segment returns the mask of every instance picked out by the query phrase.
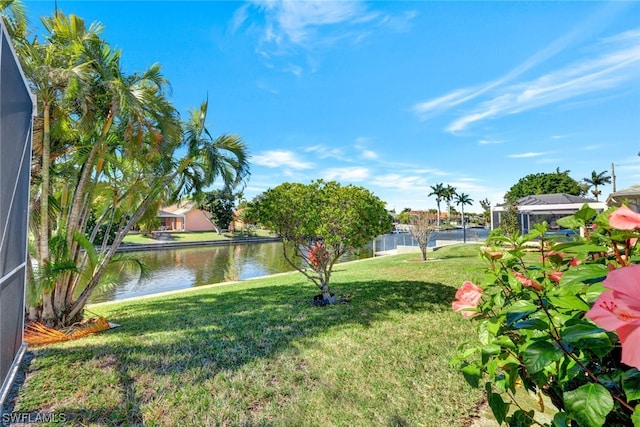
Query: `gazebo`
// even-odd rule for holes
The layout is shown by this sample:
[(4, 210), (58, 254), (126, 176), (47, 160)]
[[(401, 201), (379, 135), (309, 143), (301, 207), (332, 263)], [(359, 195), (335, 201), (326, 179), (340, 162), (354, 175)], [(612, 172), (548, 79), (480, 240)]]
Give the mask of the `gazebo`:
[[(607, 204), (603, 202), (598, 202), (592, 199), (561, 193), (553, 194), (532, 195), (521, 198), (516, 201), (518, 212), (518, 220), (523, 234), (528, 232), (534, 224), (545, 221), (549, 224), (551, 228), (557, 227), (556, 221), (559, 218), (570, 215), (578, 211), (585, 204), (598, 211), (602, 211), (607, 208)], [(499, 205), (491, 209), (491, 229), (499, 227), (503, 216), (506, 209), (504, 205)]]
[(625, 200), (628, 204), (629, 208), (637, 212), (640, 212), (640, 183), (639, 185), (635, 185), (622, 190), (611, 193), (607, 199), (607, 206), (620, 206)]

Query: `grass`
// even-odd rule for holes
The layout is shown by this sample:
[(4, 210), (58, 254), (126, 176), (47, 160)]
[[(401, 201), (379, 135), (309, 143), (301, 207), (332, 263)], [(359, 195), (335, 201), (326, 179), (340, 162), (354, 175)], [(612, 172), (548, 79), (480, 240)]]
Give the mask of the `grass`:
[(44, 412), (65, 413), (68, 422), (88, 425), (355, 426), (389, 425), (398, 426), (463, 426), (474, 413), (482, 391), (471, 389), (449, 361), (458, 345), (474, 334), (474, 325), (451, 310), (451, 302), (461, 281), (479, 276), (482, 265), (475, 245), (454, 245), (430, 253), (431, 262), (412, 262), (417, 254), (397, 255), (338, 265), (333, 276), (332, 289), (339, 295), (350, 295), (351, 303), (315, 308), (309, 302), (317, 291), (298, 272), (146, 299), (93, 306), (89, 309), (122, 327), (77, 341), (40, 348), (27, 369), (27, 378), (17, 398), (14, 412)]
[(169, 239), (160, 239), (138, 233), (132, 233), (125, 236), (123, 244), (145, 244), (166, 243), (167, 241), (178, 242), (196, 242), (221, 240), (240, 239), (250, 237), (273, 237), (268, 230), (259, 229), (249, 232), (244, 232), (230, 233), (226, 232), (220, 235), (213, 231), (197, 232), (163, 232), (163, 236), (169, 236)]

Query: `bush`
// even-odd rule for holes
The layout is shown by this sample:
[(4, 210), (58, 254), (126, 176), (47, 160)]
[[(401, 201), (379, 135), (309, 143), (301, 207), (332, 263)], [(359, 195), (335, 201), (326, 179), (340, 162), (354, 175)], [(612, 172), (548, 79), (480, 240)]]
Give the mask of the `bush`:
[[(586, 235), (571, 242), (558, 242), (545, 236), (547, 224), (540, 224), (526, 236), (492, 237), (494, 243), (506, 245), (483, 248), (481, 255), (489, 265), (482, 280), (466, 281), (457, 292), (453, 309), (478, 322), (478, 337), (461, 346), (453, 363), (459, 366), (468, 384), (486, 389), (488, 402), (498, 422), (513, 425), (532, 425), (534, 412), (518, 408), (510, 413), (508, 407), (519, 404), (513, 398), (517, 384), (537, 394), (546, 394), (558, 410), (552, 422), (554, 426), (578, 425), (591, 426), (612, 425), (640, 425), (640, 303), (640, 258), (635, 246), (640, 234), (640, 215), (624, 207), (599, 214), (585, 205), (578, 213), (557, 221), (563, 227), (583, 230)], [(534, 240), (539, 243), (540, 257), (527, 251)]]

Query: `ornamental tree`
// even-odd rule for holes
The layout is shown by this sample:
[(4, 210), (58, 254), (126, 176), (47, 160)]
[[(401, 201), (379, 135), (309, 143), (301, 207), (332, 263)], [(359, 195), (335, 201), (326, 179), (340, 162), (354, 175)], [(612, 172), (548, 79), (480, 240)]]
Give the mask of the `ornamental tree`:
[(386, 211), (385, 203), (365, 188), (351, 185), (343, 186), (334, 181), (328, 182), (317, 180), (307, 185), (299, 183), (284, 183), (258, 196), (250, 205), (250, 216), (277, 234), (282, 240), (283, 253), (286, 261), (321, 289), (322, 303), (336, 302), (329, 289), (329, 284), (333, 266), (347, 251), (361, 248), (376, 236), (391, 231), (391, 218)]

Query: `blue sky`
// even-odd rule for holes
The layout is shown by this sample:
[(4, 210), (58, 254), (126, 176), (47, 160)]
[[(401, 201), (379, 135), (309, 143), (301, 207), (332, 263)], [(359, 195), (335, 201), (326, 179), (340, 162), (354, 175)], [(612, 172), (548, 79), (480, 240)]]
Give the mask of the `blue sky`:
[[(131, 73), (159, 62), (173, 87), (172, 99), (183, 115), (209, 97), (208, 127), (212, 134), (235, 133), (244, 137), (251, 155), (251, 177), (244, 193), (247, 199), (283, 182), (307, 182), (319, 178), (364, 186), (386, 201), (390, 210), (436, 208), (429, 186), (444, 182), (469, 195), (476, 202), (469, 210), (481, 211), (477, 201), (487, 198), (494, 204), (501, 202), (506, 191), (522, 177), (534, 173), (570, 170), (570, 176), (579, 181), (614, 164), (618, 190), (640, 182), (640, 2), (386, 2), (269, 1), (265, 2), (59, 1), (58, 9), (105, 25), (104, 38), (123, 51), (123, 67)], [(38, 17), (53, 13), (54, 1), (25, 1), (33, 27), (39, 22)], [(612, 185), (606, 185), (601, 200), (612, 191)]]

